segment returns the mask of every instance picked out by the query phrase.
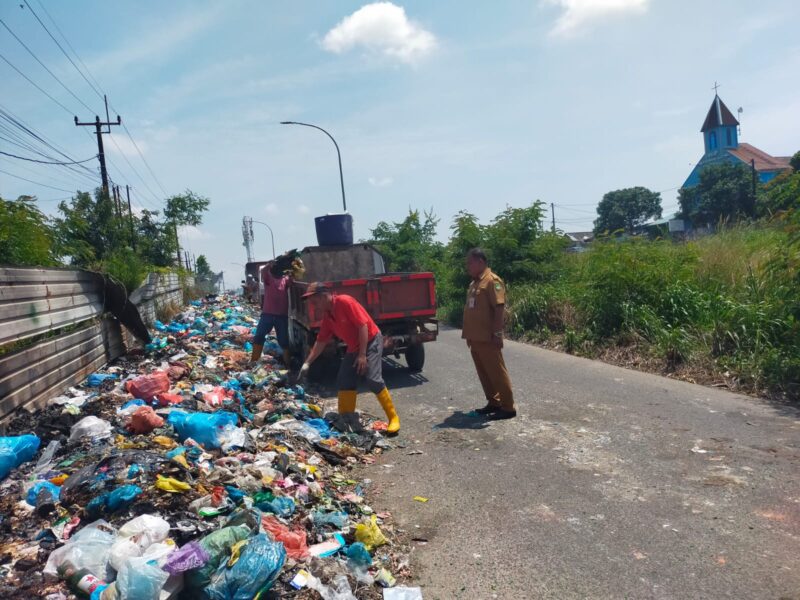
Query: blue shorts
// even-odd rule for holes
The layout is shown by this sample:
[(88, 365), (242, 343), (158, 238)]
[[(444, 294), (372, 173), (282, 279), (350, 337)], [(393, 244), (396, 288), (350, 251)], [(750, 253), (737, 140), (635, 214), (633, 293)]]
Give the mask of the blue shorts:
[(253, 339), (253, 344), (258, 345), (263, 345), (267, 335), (274, 327), (277, 341), (281, 348), (285, 350), (289, 348), (288, 325), (288, 316), (283, 315), (261, 314), (255, 335)]

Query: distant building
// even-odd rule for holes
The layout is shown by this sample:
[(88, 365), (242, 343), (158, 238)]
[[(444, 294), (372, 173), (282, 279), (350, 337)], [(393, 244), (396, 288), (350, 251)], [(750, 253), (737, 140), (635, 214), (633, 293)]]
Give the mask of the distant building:
[(739, 122), (716, 93), (701, 130), (704, 137), (704, 153), (684, 183), (682, 187), (693, 187), (699, 183), (700, 172), (708, 165), (726, 163), (738, 164), (755, 167), (761, 183), (766, 183), (782, 172), (790, 168), (789, 157), (775, 157), (747, 143), (740, 143), (738, 139), (738, 129)]
[(588, 246), (594, 239), (594, 232), (573, 232), (571, 233), (564, 233), (564, 236), (569, 240), (570, 244), (566, 251), (570, 252), (582, 252), (586, 250)]

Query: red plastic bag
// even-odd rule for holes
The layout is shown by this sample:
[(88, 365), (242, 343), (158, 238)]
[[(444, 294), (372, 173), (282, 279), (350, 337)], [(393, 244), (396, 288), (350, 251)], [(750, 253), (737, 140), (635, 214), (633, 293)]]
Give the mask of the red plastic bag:
[(297, 560), (303, 560), (309, 556), (306, 531), (301, 527), (291, 530), (285, 525), (278, 521), (276, 517), (270, 515), (262, 517), (262, 525), (265, 531), (269, 532), (275, 540), (283, 543), (287, 554), (290, 558)]
[(159, 370), (148, 375), (144, 375), (128, 381), (126, 384), (126, 390), (136, 398), (144, 400), (148, 402), (156, 398), (158, 394), (168, 392), (170, 387), (170, 382), (167, 373)]
[(158, 394), (157, 399), (159, 403), (162, 407), (167, 406), (174, 404), (180, 404), (184, 399), (183, 395), (178, 394), (166, 393)]
[(132, 414), (128, 424), (128, 429), (135, 434), (144, 434), (149, 433), (154, 429), (163, 426), (164, 422), (163, 418), (156, 414), (152, 407), (146, 406), (142, 406)]
[(218, 386), (203, 395), (203, 399), (210, 407), (217, 408), (222, 406), (225, 399), (233, 396), (233, 392), (231, 390)]
[(169, 378), (173, 380), (178, 380), (182, 378), (191, 370), (189, 366), (185, 363), (176, 361), (170, 364), (167, 371)]

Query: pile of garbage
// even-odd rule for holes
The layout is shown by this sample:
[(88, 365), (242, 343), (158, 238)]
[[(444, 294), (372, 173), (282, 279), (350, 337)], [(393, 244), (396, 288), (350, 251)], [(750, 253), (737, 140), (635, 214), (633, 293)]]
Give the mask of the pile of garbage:
[(253, 365), (248, 358), (256, 321), (253, 309), (226, 295), (195, 302), (168, 324), (157, 322), (152, 342), (143, 350), (132, 352), (53, 400), (42, 411), (17, 415), (0, 439), (0, 594), (5, 598), (124, 600), (295, 598), (322, 598), (326, 600), (421, 598), (420, 590), (396, 585), (408, 576), (408, 559), (395, 540), (390, 514), (375, 514), (364, 498), (370, 480), (357, 480), (355, 468), (391, 446), (379, 432), (384, 425), (365, 415), (345, 422), (335, 412), (326, 414), (322, 402), (299, 385), (291, 385), (289, 375), (277, 358), (281, 351), (273, 339), (266, 342), (264, 359)]

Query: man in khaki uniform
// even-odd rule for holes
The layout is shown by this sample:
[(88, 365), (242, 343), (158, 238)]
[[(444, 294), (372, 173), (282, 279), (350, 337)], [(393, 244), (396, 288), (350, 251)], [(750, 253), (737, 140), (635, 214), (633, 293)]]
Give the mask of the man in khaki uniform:
[(482, 386), (487, 399), (487, 406), (475, 411), (492, 419), (506, 419), (515, 418), (516, 414), (510, 378), (502, 355), (505, 308), (505, 287), (502, 279), (489, 269), (486, 254), (481, 250), (476, 248), (469, 251), (466, 262), (468, 272), (473, 279), (469, 287), (464, 312), (462, 336), (466, 341), (469, 348)]

